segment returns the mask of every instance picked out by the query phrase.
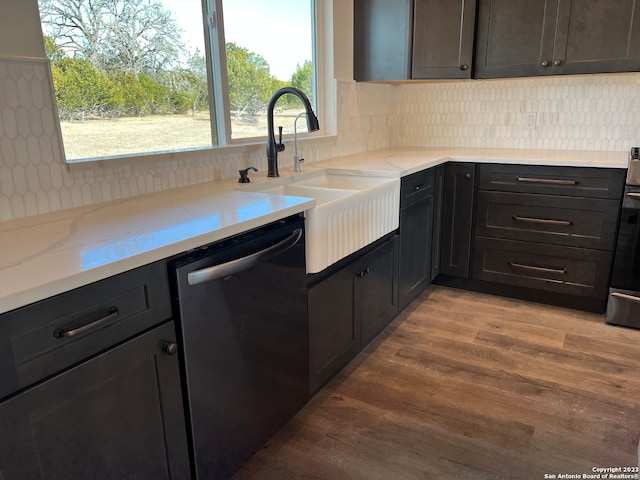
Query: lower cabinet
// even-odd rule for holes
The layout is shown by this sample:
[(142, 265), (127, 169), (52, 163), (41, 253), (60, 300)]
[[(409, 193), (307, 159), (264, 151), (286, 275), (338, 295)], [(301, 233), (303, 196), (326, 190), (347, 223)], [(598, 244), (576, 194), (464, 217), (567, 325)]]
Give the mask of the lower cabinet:
[(439, 284), (598, 312), (605, 308), (621, 199), (626, 172), (622, 169), (539, 165), (446, 163), (442, 201), (441, 247)]
[(355, 309), (355, 317), (361, 322), (361, 347), (366, 346), (398, 313), (397, 272), (396, 267), (397, 263), (397, 241), (399, 237), (395, 236), (361, 258), (356, 264), (354, 279)]
[(434, 244), (434, 211), (435, 169), (429, 169), (403, 178), (401, 189), (401, 205), (399, 223), (399, 273), (398, 277), (399, 307), (401, 311), (430, 284), (433, 275), (432, 264), (432, 252)]
[(52, 479), (66, 480), (151, 478), (156, 479), (188, 479), (190, 475), (178, 360), (174, 352), (175, 333), (173, 322), (168, 322), (41, 383), (35, 385), (0, 403), (0, 478), (5, 480)]
[(474, 279), (541, 291), (585, 297), (591, 299), (604, 299), (608, 292), (608, 283), (611, 261), (611, 253), (607, 251), (502, 239), (477, 236), (475, 240)]
[(344, 264), (310, 286), (308, 292), (310, 367), (310, 391), (313, 393), (341, 369), (398, 314), (397, 277), (397, 236), (392, 236), (373, 248), (365, 250), (361, 255), (355, 254)]
[(442, 214), (440, 256), (440, 273), (447, 275), (465, 278), (469, 278), (470, 272), (473, 216), (474, 212), (475, 174), (476, 165), (472, 163), (447, 163), (445, 167), (442, 200)]

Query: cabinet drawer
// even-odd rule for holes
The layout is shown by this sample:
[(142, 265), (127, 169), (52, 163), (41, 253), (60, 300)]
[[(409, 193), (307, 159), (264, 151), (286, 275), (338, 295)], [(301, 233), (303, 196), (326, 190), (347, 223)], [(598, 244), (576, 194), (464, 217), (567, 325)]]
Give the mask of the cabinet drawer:
[(478, 196), (476, 234), (482, 236), (605, 250), (613, 250), (619, 207), (619, 200), (573, 197), (481, 191)]
[(431, 168), (406, 176), (401, 179), (401, 189), (400, 208), (403, 208), (416, 202), (424, 198), (429, 195), (433, 195), (435, 190), (435, 168)]
[(621, 198), (626, 174), (624, 169), (609, 169), (573, 167), (536, 166), (493, 164), (479, 165), (479, 190), (506, 191), (528, 193), (539, 193), (553, 195), (561, 195), (616, 199)]
[(476, 237), (473, 273), (474, 279), (530, 288), (545, 291), (595, 298), (605, 298), (607, 293), (611, 258), (611, 253), (595, 250), (480, 237)]
[(0, 384), (0, 398), (59, 371), (112, 346), (171, 317), (170, 296), (165, 262), (158, 262), (74, 290), (7, 313), (0, 316), (0, 377), (4, 379)]

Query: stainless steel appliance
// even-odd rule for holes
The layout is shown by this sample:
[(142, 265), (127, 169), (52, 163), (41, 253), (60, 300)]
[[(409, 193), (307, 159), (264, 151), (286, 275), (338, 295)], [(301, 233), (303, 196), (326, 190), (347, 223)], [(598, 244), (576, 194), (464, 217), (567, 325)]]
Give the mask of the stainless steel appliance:
[(308, 332), (303, 217), (295, 216), (192, 252), (170, 262), (175, 311), (179, 312), (179, 331), (183, 345), (181, 352), (186, 381), (193, 475), (200, 480), (228, 478), (261, 447), (292, 416), (307, 402), (309, 394)]
[(640, 149), (636, 147), (631, 150), (628, 174), (624, 193), (611, 282), (606, 314), (606, 323), (636, 328), (640, 328)]

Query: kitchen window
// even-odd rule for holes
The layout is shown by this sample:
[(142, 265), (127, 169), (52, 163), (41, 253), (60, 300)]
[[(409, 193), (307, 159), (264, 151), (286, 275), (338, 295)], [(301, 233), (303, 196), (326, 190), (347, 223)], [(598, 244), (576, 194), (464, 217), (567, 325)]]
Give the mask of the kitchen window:
[[(289, 84), (303, 90), (316, 108), (315, 0), (39, 0), (45, 46), (50, 62), (67, 162), (237, 145), (262, 140), (266, 135), (266, 104), (274, 91)], [(293, 133), (294, 119), (304, 109), (296, 96), (286, 94), (277, 103), (275, 126), (283, 126), (284, 133)], [(306, 132), (306, 121), (297, 121), (297, 132)]]

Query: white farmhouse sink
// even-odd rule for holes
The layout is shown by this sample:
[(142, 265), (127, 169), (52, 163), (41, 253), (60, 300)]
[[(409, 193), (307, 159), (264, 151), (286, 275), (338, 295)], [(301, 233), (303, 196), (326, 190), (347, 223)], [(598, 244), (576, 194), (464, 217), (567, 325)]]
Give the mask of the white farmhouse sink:
[(314, 175), (306, 174), (297, 178), (277, 179), (245, 187), (243, 190), (274, 194), (313, 198), (316, 200), (316, 206), (305, 213), (307, 273), (318, 273), (330, 265), (398, 228), (399, 214), (400, 180), (395, 178), (319, 172)]

